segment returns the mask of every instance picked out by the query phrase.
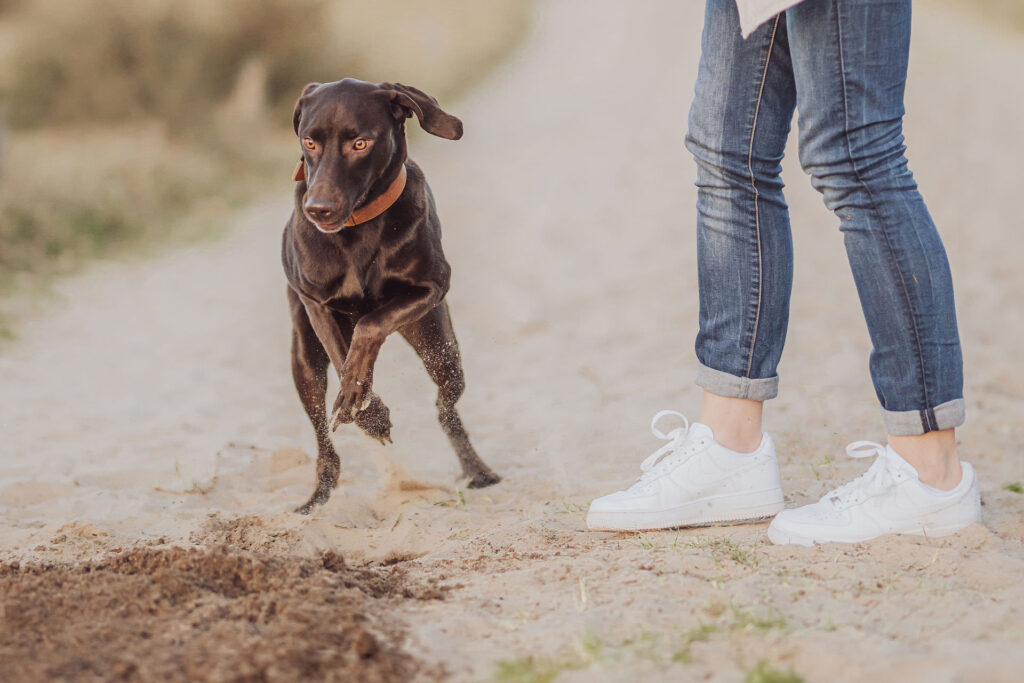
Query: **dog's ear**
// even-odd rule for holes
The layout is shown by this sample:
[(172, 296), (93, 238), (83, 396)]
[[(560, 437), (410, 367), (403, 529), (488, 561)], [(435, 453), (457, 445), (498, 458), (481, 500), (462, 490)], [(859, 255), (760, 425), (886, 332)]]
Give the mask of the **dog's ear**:
[(293, 127), (297, 135), (301, 119), (302, 99), (322, 84), (315, 82), (313, 82), (306, 85), (303, 89), (296, 103), (293, 114)]
[(462, 121), (441, 109), (436, 99), (416, 88), (396, 83), (380, 83), (378, 87), (382, 89), (390, 98), (393, 113), (399, 120), (415, 115), (424, 130), (436, 136), (451, 140), (457, 140), (461, 138), (463, 131)]

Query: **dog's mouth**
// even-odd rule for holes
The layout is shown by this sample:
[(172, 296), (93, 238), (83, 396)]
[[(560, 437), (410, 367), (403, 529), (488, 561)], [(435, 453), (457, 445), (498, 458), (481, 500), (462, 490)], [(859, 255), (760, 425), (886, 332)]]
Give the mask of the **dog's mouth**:
[(318, 230), (319, 231), (326, 234), (332, 234), (341, 230), (344, 226), (344, 221), (342, 221), (331, 223), (324, 223), (313, 221), (311, 221)]
[(320, 233), (329, 234), (336, 233), (343, 229), (356, 212), (352, 207), (360, 207), (365, 198), (365, 193), (355, 202), (346, 204), (350, 208), (339, 211), (333, 208), (329, 211), (316, 211), (312, 212), (306, 209), (304, 199), (302, 210), (305, 218), (315, 226)]
[(328, 218), (324, 217), (314, 218), (304, 211), (306, 219), (315, 226), (318, 231), (325, 234), (332, 234), (338, 232), (344, 228), (351, 215), (350, 213), (340, 214), (335, 213)]

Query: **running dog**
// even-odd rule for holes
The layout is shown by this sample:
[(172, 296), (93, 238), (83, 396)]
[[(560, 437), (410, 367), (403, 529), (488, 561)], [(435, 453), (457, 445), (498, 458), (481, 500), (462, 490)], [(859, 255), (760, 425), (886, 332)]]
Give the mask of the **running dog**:
[[(305, 514), (327, 501), (338, 480), (341, 462), (329, 436), (340, 424), (353, 423), (381, 443), (390, 442), (390, 411), (372, 390), (373, 370), (380, 348), (390, 333), (398, 332), (416, 351), (437, 388), (438, 418), (473, 489), (492, 485), (501, 480), (476, 454), (454, 405), (466, 389), (462, 364), (445, 297), (452, 272), (442, 252), (440, 226), (431, 191), (421, 170), (408, 156), (404, 120), (415, 115), (424, 131), (453, 141), (462, 137), (462, 121), (442, 110), (434, 98), (411, 86), (346, 79), (331, 83), (311, 83), (304, 88), (294, 109), (293, 124), (303, 155), (295, 170), (294, 208), (283, 234), (282, 256), (293, 328), (291, 354), (294, 383), (319, 442), (315, 489), (309, 500), (295, 511)], [(341, 387), (328, 418), (326, 398), (328, 364), (338, 373)]]

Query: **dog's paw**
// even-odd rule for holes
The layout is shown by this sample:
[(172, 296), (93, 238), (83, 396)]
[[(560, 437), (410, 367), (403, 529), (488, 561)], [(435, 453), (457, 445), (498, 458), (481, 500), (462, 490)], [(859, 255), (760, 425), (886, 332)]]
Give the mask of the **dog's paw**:
[(376, 394), (371, 394), (368, 404), (355, 415), (355, 423), (365, 433), (383, 444), (392, 442), (390, 432), (392, 425), (387, 407)]
[(473, 489), (484, 488), (497, 484), (501, 481), (501, 477), (492, 471), (488, 470), (475, 473), (466, 486)]
[(317, 508), (327, 502), (331, 494), (331, 488), (323, 486), (318, 486), (309, 500), (301, 506), (295, 509), (294, 512), (305, 515), (309, 514)]
[(342, 424), (348, 424), (354, 422), (359, 412), (368, 408), (371, 403), (369, 387), (359, 383), (342, 381), (342, 385), (333, 407), (331, 430), (335, 430)]

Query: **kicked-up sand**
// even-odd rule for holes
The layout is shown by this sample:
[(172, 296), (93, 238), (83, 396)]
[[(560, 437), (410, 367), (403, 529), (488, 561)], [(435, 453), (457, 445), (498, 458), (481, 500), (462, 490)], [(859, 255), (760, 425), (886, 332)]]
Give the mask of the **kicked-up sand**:
[[(330, 503), (306, 518), (290, 512), (313, 490), (315, 442), (290, 380), (288, 319), (277, 249), (290, 198), (286, 167), (280, 195), (241, 213), (227, 239), (144, 262), (103, 264), (61, 286), (61, 300), (25, 323), (0, 356), (0, 679), (171, 680), (739, 680), (792, 672), (808, 681), (1012, 681), (1024, 670), (1024, 447), (1024, 372), (1019, 162), (1024, 155), (1019, 119), (1024, 102), (1016, 66), (1024, 63), (1022, 39), (951, 9), (917, 3), (906, 126), (911, 163), (951, 255), (965, 353), (968, 424), (959, 432), (962, 455), (982, 477), (983, 522), (949, 538), (894, 537), (854, 546), (774, 547), (760, 524), (634, 534), (589, 533), (582, 522), (589, 499), (632, 482), (642, 458), (661, 445), (648, 434), (648, 419), (659, 408), (698, 411), (692, 344), (696, 323), (693, 164), (682, 145), (699, 48), (701, 2), (560, 0), (540, 3), (534, 28), (519, 52), (453, 111), (464, 119), (467, 136), (457, 144), (418, 136), (410, 145), (436, 192), (454, 279), (449, 298), (469, 383), (459, 408), (480, 453), (505, 479), (487, 490), (466, 490), (434, 415), (434, 390), (412, 351), (396, 338), (384, 345), (374, 387), (392, 410), (394, 445), (381, 446), (348, 426), (335, 433), (345, 469)], [(776, 439), (788, 505), (805, 504), (867, 467), (842, 456), (847, 441), (885, 438), (867, 371), (868, 340), (837, 227), (795, 162), (795, 145), (786, 166), (797, 263), (781, 397), (768, 405), (767, 426)]]

